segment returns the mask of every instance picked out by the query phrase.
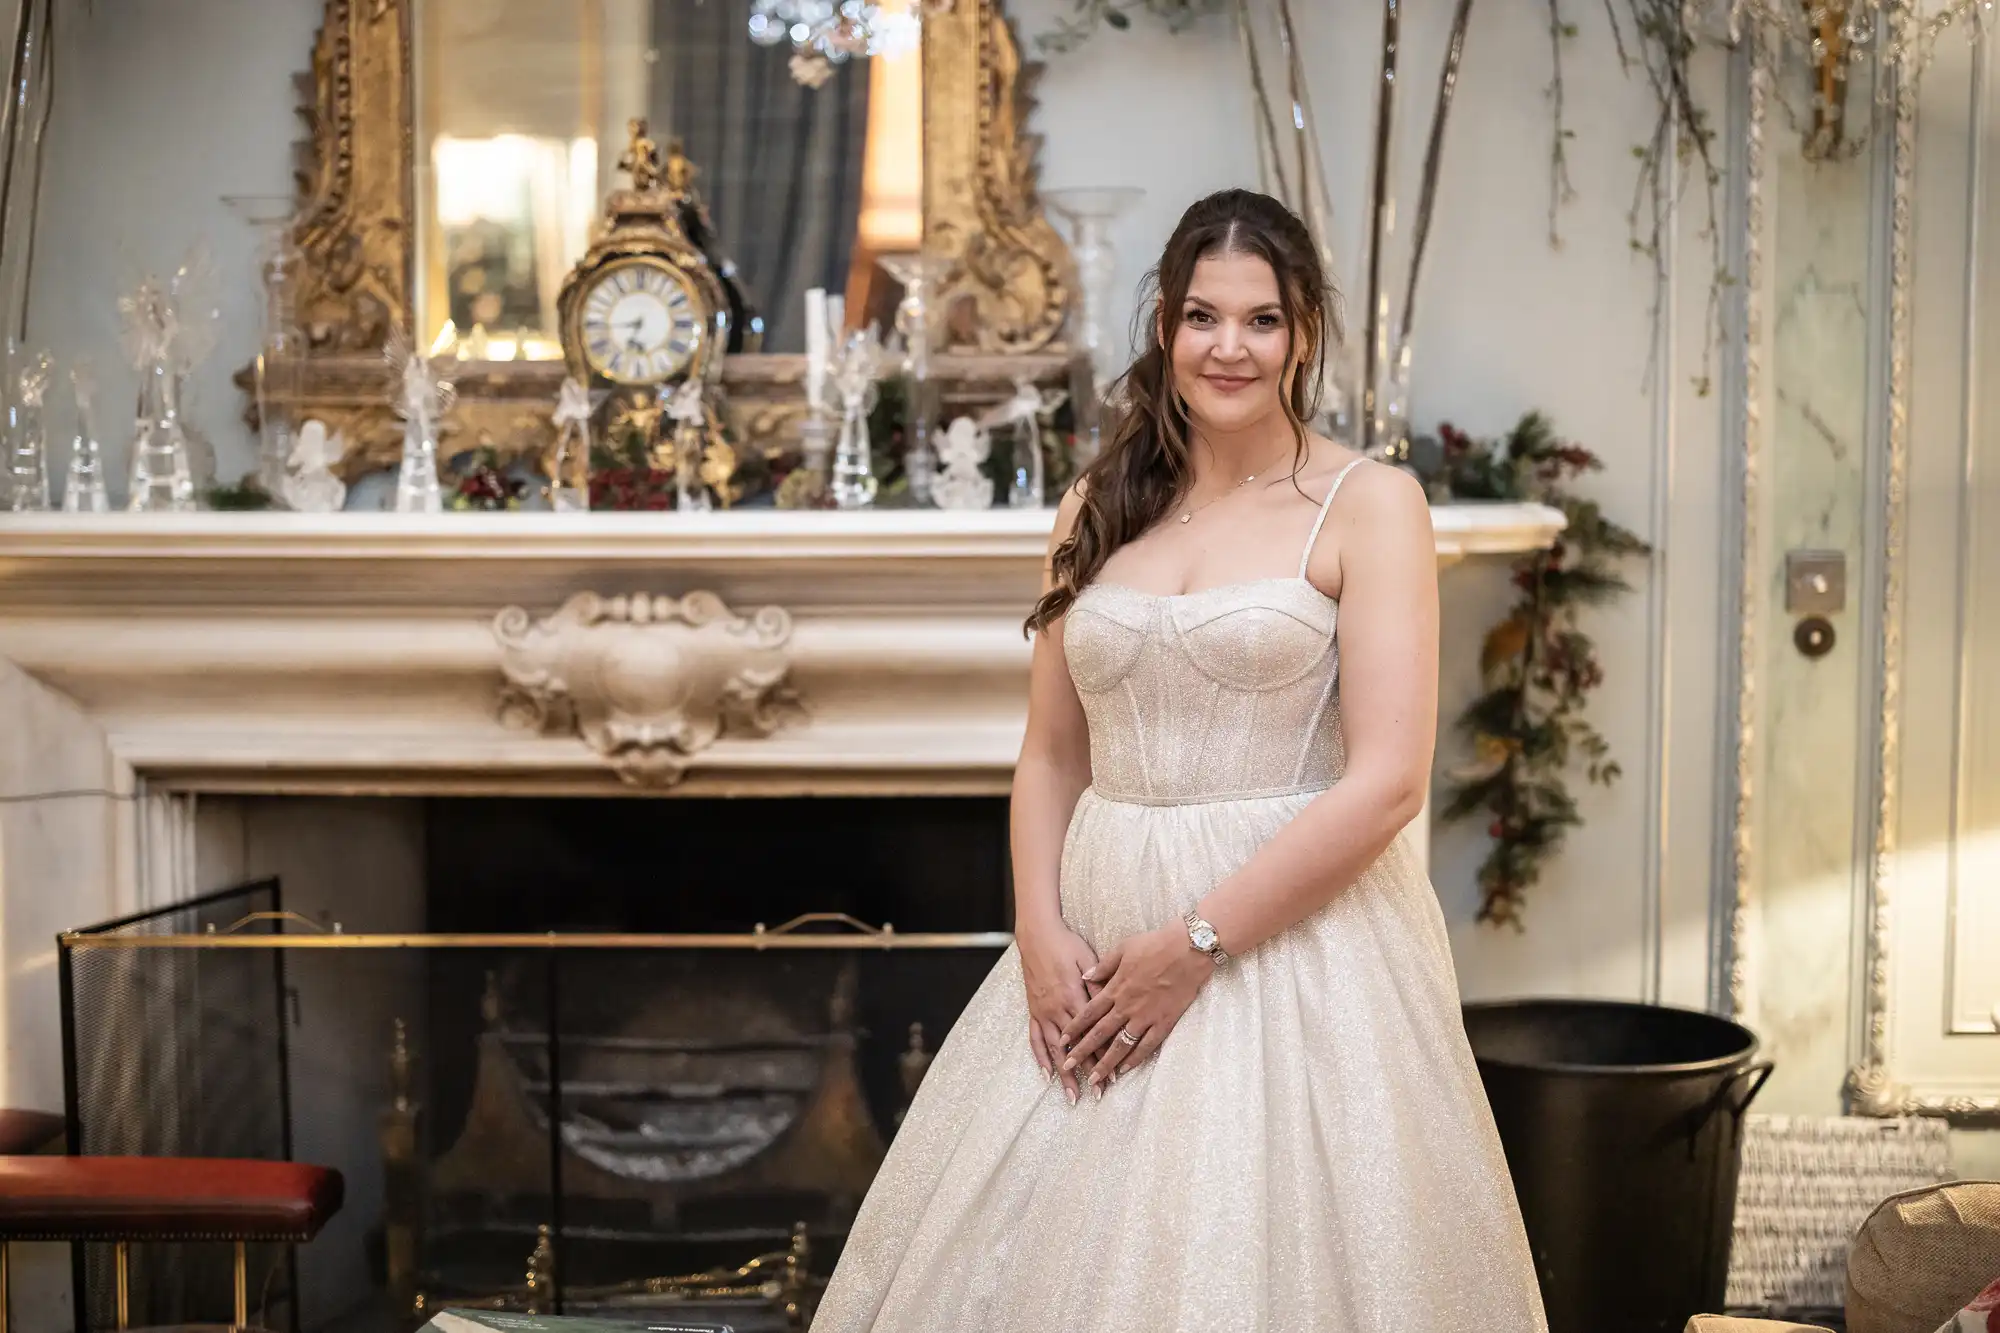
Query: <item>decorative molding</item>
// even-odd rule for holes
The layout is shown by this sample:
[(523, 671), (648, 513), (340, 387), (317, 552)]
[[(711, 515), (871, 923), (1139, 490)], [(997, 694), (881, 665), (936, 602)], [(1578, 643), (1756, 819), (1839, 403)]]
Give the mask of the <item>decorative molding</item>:
[[(723, 514), (21, 514), (0, 525), (0, 663), (11, 663), (75, 705), (115, 763), (166, 790), (246, 793), (581, 794), (629, 791), (603, 757), (569, 730), (548, 735), (504, 726), (495, 714), (505, 654), (494, 619), (510, 605), (550, 612), (586, 588), (605, 596), (706, 591), (742, 611), (778, 603), (790, 618), (787, 682), (812, 704), (809, 721), (761, 736), (724, 729), (672, 791), (685, 794), (1005, 792), (1022, 738), (1031, 652), (1021, 619), (1037, 592), (1053, 514), (1049, 510), (792, 512), (763, 509)], [(1463, 505), (1433, 509), (1439, 555), (1516, 553), (1552, 539), (1561, 514), (1531, 506)]]
[(1851, 1069), (1845, 1087), (1850, 1114), (1883, 1118), (1899, 1118), (1913, 1116), (1939, 1116), (1962, 1120), (1988, 1119), (2000, 1115), (2000, 1095), (1984, 1096), (1914, 1088), (1896, 1080), (1883, 1065), (1869, 1064)]
[[(759, 509), (720, 513), (337, 513), (221, 512), (10, 515), (0, 527), (0, 622), (14, 605), (55, 595), (131, 605), (143, 594), (154, 605), (244, 597), (337, 597), (345, 605), (378, 606), (451, 587), (484, 596), (492, 591), (497, 569), (515, 578), (604, 566), (674, 569), (697, 563), (708, 570), (810, 569), (806, 590), (831, 586), (842, 574), (896, 581), (895, 600), (910, 608), (924, 605), (924, 581), (961, 573), (1003, 601), (1022, 589), (1030, 603), (1056, 510), (997, 508), (978, 512), (896, 509), (832, 512)], [(1439, 563), (1479, 555), (1511, 555), (1548, 546), (1565, 527), (1562, 512), (1541, 504), (1477, 502), (1433, 505), (1430, 514)]]
[(1912, 208), (1916, 162), (1917, 90), (1907, 78), (1895, 90), (1890, 233), (1889, 363), (1888, 426), (1882, 517), (1883, 547), (1877, 650), (1881, 689), (1880, 733), (1874, 778), (1876, 802), (1870, 871), (1860, 1060), (1845, 1079), (1851, 1112), (1884, 1117), (1935, 1115), (1966, 1119), (2000, 1117), (2000, 1094), (1976, 1094), (1912, 1086), (1894, 1074), (1892, 956), (1901, 854), (1899, 846), (1902, 708), (1903, 627), (1908, 575), (1907, 530), (1913, 262)]
[(1752, 31), (1741, 63), (1746, 67), (1748, 108), (1744, 151), (1746, 228), (1743, 282), (1744, 363), (1739, 508), (1741, 531), (1738, 551), (1739, 583), (1735, 593), (1737, 634), (1734, 650), (1738, 689), (1733, 727), (1735, 743), (1729, 849), (1728, 882), (1731, 891), (1727, 959), (1727, 1001), (1731, 1017), (1747, 1022), (1752, 1002), (1749, 967), (1754, 893), (1754, 847), (1753, 800), (1756, 747), (1757, 672), (1760, 646), (1761, 571), (1758, 521), (1762, 433), (1764, 283), (1763, 242), (1767, 220), (1763, 197), (1769, 74)]
[[(1968, 135), (1967, 195), (1975, 204), (1968, 212), (1965, 283), (1972, 303), (1959, 369), (1964, 387), (1957, 464), (1955, 468), (1957, 540), (1952, 616), (1955, 665), (1951, 693), (1953, 758), (1946, 821), (1950, 845), (1945, 858), (1947, 930), (1945, 984), (1949, 1031), (1955, 1035), (2000, 1033), (2000, 991), (1981, 996), (1974, 1004), (1988, 1008), (1987, 1014), (1966, 1014), (1960, 987), (1969, 974), (1991, 975), (1979, 969), (1964, 967), (1972, 939), (1991, 941), (2000, 911), (1986, 923), (1972, 894), (1993, 893), (1996, 908), (2000, 908), (2000, 884), (1981, 883), (1977, 889), (1968, 883), (1961, 835), (1973, 832), (1972, 785), (1982, 749), (1972, 731), (1975, 709), (1972, 694), (1978, 674), (1974, 571), (1981, 567), (1981, 500), (1992, 493), (1982, 461), (1983, 426), (1992, 401), (1982, 390), (1979, 362), (1991, 335), (1978, 301), (1993, 279), (1984, 262), (1990, 235), (1982, 207), (1990, 188), (1987, 133)], [(1983, 124), (1993, 105), (1991, 46), (1982, 40), (1973, 47), (1970, 104), (1974, 124)]]
[(1910, 347), (1911, 199), (1914, 185), (1916, 93), (1912, 80), (1901, 80), (1895, 90), (1890, 241), (1889, 424), (1883, 518), (1884, 542), (1877, 665), (1882, 689), (1869, 903), (1863, 994), (1863, 1046), (1860, 1065), (1851, 1070), (1846, 1084), (1856, 1113), (1888, 1116), (1921, 1113), (1915, 1094), (1892, 1076), (1890, 1028), (1892, 1001), (1891, 956), (1899, 792), (1902, 608), (1907, 554), (1904, 539), (1907, 468), (1907, 397)]
[(508, 606), (493, 621), (507, 684), (500, 697), (499, 718), (508, 727), (538, 733), (571, 730), (631, 785), (672, 786), (684, 778), (688, 765), (724, 735), (765, 738), (777, 730), (797, 701), (786, 681), (791, 669), (792, 619), (784, 609), (767, 605), (749, 616), (737, 615), (713, 592), (697, 591), (684, 596), (575, 594), (553, 615), (537, 620), (522, 606)]

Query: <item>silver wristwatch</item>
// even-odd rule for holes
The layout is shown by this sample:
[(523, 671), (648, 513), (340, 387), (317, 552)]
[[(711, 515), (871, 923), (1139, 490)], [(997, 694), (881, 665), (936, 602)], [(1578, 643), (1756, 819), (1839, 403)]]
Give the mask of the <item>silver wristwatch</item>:
[(1193, 949), (1208, 956), (1218, 968), (1229, 960), (1229, 955), (1222, 947), (1214, 927), (1199, 915), (1197, 911), (1190, 909), (1184, 918), (1190, 944)]

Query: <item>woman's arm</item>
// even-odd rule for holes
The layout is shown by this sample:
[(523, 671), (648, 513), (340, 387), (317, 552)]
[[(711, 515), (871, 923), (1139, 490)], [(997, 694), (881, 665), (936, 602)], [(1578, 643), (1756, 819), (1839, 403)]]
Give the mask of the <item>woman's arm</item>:
[[(1073, 810), (1091, 779), (1087, 724), (1063, 655), (1064, 619), (1060, 619), (1036, 634), (1032, 652), (1028, 719), (1012, 785), (1010, 832), (1015, 894), (1015, 931), (1028, 1003), (1030, 1051), (1046, 1076), (1060, 1079), (1072, 1104), (1078, 1095), (1076, 1074), (1057, 1070), (1062, 1028), (1089, 1000), (1082, 977), (1097, 961), (1093, 948), (1066, 926), (1061, 915), (1059, 875), (1061, 856)], [(1060, 505), (1049, 552), (1067, 536), (1080, 504), (1073, 491)], [(1045, 563), (1043, 589), (1050, 581)]]
[[(1065, 662), (1063, 645), (1064, 619), (1059, 619), (1035, 635), (1032, 652), (1027, 724), (1011, 787), (1010, 832), (1015, 888), (1016, 933), (1030, 933), (1061, 925), (1058, 878), (1061, 853), (1075, 805), (1091, 779), (1086, 719)], [(1072, 490), (1060, 503), (1048, 553), (1067, 536), (1080, 504)], [(1048, 563), (1044, 561), (1043, 591), (1049, 587)]]
[(1423, 808), (1436, 736), (1438, 661), (1438, 609), (1435, 544), (1426, 498), (1416, 480), (1388, 467), (1361, 467), (1348, 481), (1349, 502), (1338, 502), (1328, 525), (1338, 531), (1339, 603), (1337, 626), (1340, 694), (1347, 766), (1341, 779), (1282, 829), (1243, 866), (1209, 893), (1195, 909), (1214, 927), (1224, 951), (1241, 954), (1313, 914), (1360, 876)]

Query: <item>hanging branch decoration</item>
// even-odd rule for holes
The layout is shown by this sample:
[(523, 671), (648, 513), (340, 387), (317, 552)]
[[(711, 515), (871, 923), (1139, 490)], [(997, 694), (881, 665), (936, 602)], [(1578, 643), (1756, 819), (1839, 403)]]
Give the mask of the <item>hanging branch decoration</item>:
[[(1548, 210), (1548, 243), (1551, 251), (1563, 248), (1558, 219), (1561, 209), (1576, 198), (1568, 167), (1568, 142), (1575, 136), (1565, 123), (1565, 90), (1562, 61), (1562, 45), (1565, 39), (1576, 37), (1577, 28), (1563, 19), (1559, 0), (1547, 0), (1551, 63), (1551, 79), (1545, 90), (1551, 109), (1551, 147)], [(1615, 12), (1607, 0), (1607, 9), (1621, 68), (1630, 70)]]
[[(1647, 371), (1649, 378), (1661, 352), (1660, 310), (1670, 276), (1667, 269), (1668, 231), (1675, 223), (1683, 191), (1698, 186), (1704, 207), (1700, 237), (1705, 242), (1711, 267), (1706, 303), (1702, 361), (1694, 381), (1697, 393), (1705, 397), (1712, 389), (1713, 351), (1723, 334), (1722, 294), (1733, 282), (1724, 258), (1720, 195), (1722, 173), (1715, 159), (1715, 134), (1710, 115), (1697, 101), (1689, 68), (1700, 40), (1695, 29), (1702, 7), (1679, 0), (1604, 0), (1604, 11), (1621, 71), (1642, 70), (1653, 95), (1654, 119), (1646, 141), (1632, 146), (1637, 169), (1627, 220), (1629, 248), (1650, 260), (1654, 270), (1653, 297), (1648, 313), (1652, 332)], [(1547, 90), (1552, 116), (1549, 191), (1549, 242), (1552, 249), (1562, 248), (1559, 211), (1576, 196), (1570, 180), (1567, 147), (1575, 132), (1566, 124), (1562, 43), (1577, 36), (1578, 28), (1563, 18), (1560, 0), (1546, 0), (1552, 76)]]
[[(1629, 0), (1634, 10), (1643, 67), (1654, 95), (1657, 115), (1649, 142), (1635, 151), (1641, 166), (1627, 223), (1633, 246), (1654, 264), (1654, 311), (1656, 315), (1668, 282), (1666, 234), (1678, 215), (1676, 178), (1685, 172), (1680, 188), (1697, 187), (1703, 204), (1701, 239), (1707, 243), (1711, 265), (1703, 326), (1714, 333), (1702, 339), (1703, 355), (1694, 386), (1705, 397), (1712, 387), (1713, 349), (1722, 336), (1722, 293), (1731, 283), (1723, 253), (1720, 195), (1722, 172), (1714, 157), (1715, 133), (1710, 116), (1696, 101), (1689, 67), (1698, 42), (1682, 0)], [(1659, 354), (1659, 321), (1655, 319), (1648, 373)], [(1623, 36), (1614, 23), (1614, 33), (1623, 52)]]
[[(1294, 145), (1297, 157), (1298, 192), (1291, 202), (1324, 255), (1328, 249), (1327, 226), (1332, 215), (1331, 196), (1321, 166), (1322, 158), (1316, 132), (1316, 119), (1311, 112), (1306, 72), (1291, 13), (1290, 0), (1275, 0), (1280, 45), (1286, 61), (1289, 118), (1294, 128)], [(1316, 178), (1320, 188), (1313, 190)]]
[(1650, 549), (1638, 535), (1605, 517), (1596, 503), (1567, 489), (1579, 475), (1602, 468), (1595, 453), (1558, 438), (1546, 416), (1531, 412), (1499, 441), (1477, 441), (1446, 424), (1439, 429), (1442, 476), (1430, 480), (1458, 500), (1538, 501), (1562, 510), (1568, 522), (1561, 539), (1548, 550), (1531, 553), (1514, 563), (1517, 602), (1484, 639), (1481, 656), (1483, 692), (1461, 715), (1457, 727), (1469, 737), (1473, 757), (1449, 774), (1440, 820), (1454, 823), (1484, 813), (1492, 845), (1478, 872), (1481, 921), (1523, 928), (1526, 895), (1582, 817), (1565, 779), (1573, 758), (1581, 756), (1589, 782), (1609, 786), (1622, 774), (1604, 739), (1583, 713), (1589, 696), (1605, 679), (1594, 642), (1580, 627), (1579, 612), (1631, 591), (1617, 564)]
[(1399, 318), (1397, 359), (1399, 364), (1408, 357), (1408, 346), (1413, 325), (1420, 270), (1430, 230), (1441, 169), (1444, 136), (1454, 96), (1473, 0), (1457, 0), (1434, 107), (1420, 182), (1419, 197), (1414, 221), (1407, 287)]
[(1375, 88), (1375, 107), (1368, 186), (1364, 261), (1366, 302), (1362, 341), (1361, 408), (1358, 430), (1359, 447), (1364, 454), (1373, 448), (1377, 417), (1380, 367), (1387, 353), (1382, 281), (1383, 237), (1393, 203), (1389, 186), (1396, 72), (1400, 41), (1400, 0), (1383, 0), (1381, 56)]
[[(1235, 11), (1257, 119), (1260, 186), (1297, 212), (1308, 229), (1336, 298), (1331, 314), (1330, 342), (1337, 347), (1344, 338), (1338, 294), (1342, 287), (1330, 235), (1334, 211), (1331, 184), (1326, 174), (1304, 62), (1290, 0), (1273, 0), (1278, 38), (1286, 69), (1288, 98), (1284, 110), (1296, 150), (1298, 176), (1296, 187), (1287, 173), (1270, 89), (1264, 79), (1250, 0), (1235, 0)], [(1329, 354), (1323, 361), (1322, 405), (1331, 415), (1335, 435), (1355, 439), (1352, 421), (1359, 394), (1352, 392), (1352, 375), (1345, 358)]]
[(1292, 195), (1285, 172), (1276, 123), (1271, 111), (1271, 103), (1255, 38), (1249, 0), (1236, 0), (1235, 11), (1239, 38), (1241, 42), (1249, 78), (1256, 117), (1260, 189), (1281, 199), (1290, 199)]

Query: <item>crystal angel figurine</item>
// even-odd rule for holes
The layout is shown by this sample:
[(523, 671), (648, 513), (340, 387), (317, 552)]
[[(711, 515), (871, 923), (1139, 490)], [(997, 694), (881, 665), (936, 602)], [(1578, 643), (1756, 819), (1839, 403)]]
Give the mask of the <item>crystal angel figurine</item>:
[(344, 506), (347, 487), (332, 470), (346, 453), (347, 443), (341, 433), (329, 433), (324, 421), (308, 418), (293, 435), (291, 448), (285, 460), (285, 471), (280, 484), (284, 501), (291, 509), (306, 513), (336, 512)]
[(20, 370), (16, 383), (19, 398), (8, 414), (6, 448), (5, 496), (0, 496), (0, 506), (11, 511), (46, 511), (51, 507), (47, 441), (42, 409), (53, 366), (46, 352), (35, 356)]
[(1041, 435), (1045, 419), (1066, 401), (1067, 394), (1059, 389), (1042, 390), (1026, 377), (1017, 379), (1014, 395), (989, 411), (979, 423), (989, 430), (1004, 428), (1010, 429), (1013, 447), (1008, 484), (1008, 504), (1015, 508), (1038, 508), (1045, 504), (1045, 469)]
[(691, 379), (677, 390), (668, 405), (667, 414), (674, 423), (674, 463), (677, 509), (704, 512), (713, 509), (712, 499), (701, 475), (706, 447), (706, 411), (702, 396), (702, 384)]
[(73, 367), (70, 375), (76, 406), (76, 430), (69, 459), (62, 504), (65, 512), (108, 512), (109, 506), (100, 441), (96, 432), (94, 411), (95, 381), (89, 366), (80, 364)]
[(937, 449), (940, 469), (932, 485), (932, 498), (941, 509), (960, 511), (992, 508), (995, 487), (983, 468), (990, 455), (990, 435), (970, 417), (961, 416), (953, 419), (942, 435)]
[(552, 458), (549, 498), (552, 509), (559, 513), (589, 510), (590, 433), (589, 422), (591, 407), (588, 391), (584, 382), (574, 377), (563, 380), (551, 419), (557, 433)]
[(442, 420), (456, 400), (452, 383), (438, 379), (427, 359), (397, 333), (384, 348), (384, 360), (397, 371), (399, 387), (396, 408), (404, 423), (404, 440), (394, 505), (396, 513), (434, 513), (443, 511), (442, 492), (438, 471), (438, 441)]

